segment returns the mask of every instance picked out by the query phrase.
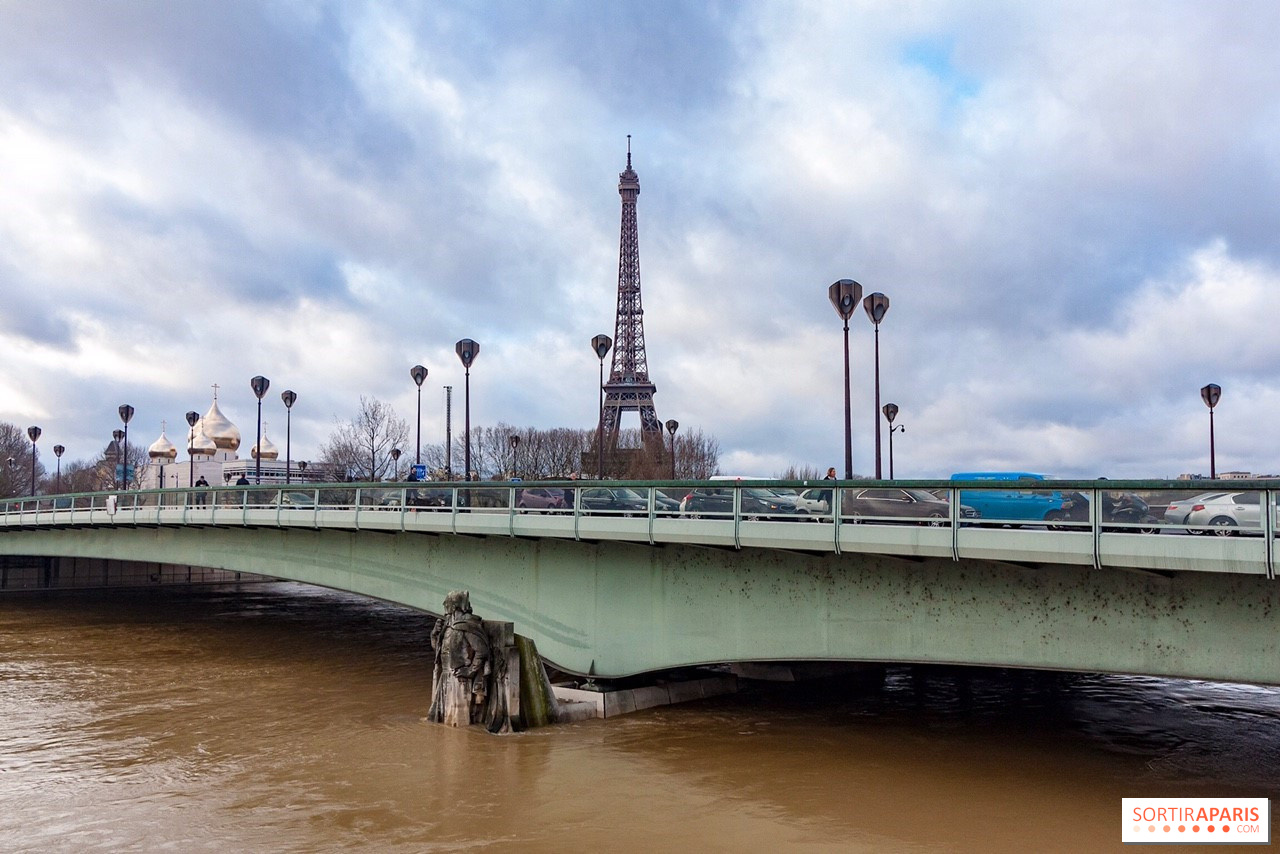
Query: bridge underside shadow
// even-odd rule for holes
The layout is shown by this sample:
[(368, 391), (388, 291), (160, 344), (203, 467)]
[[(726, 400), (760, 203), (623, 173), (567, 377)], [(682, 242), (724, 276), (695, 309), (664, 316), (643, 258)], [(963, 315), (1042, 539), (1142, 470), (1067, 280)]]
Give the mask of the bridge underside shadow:
[(1154, 573), (1057, 565), (1026, 567), (984, 561), (906, 560), (876, 555), (803, 553), (758, 549), (735, 550), (677, 545), (659, 547), (611, 542), (268, 528), (109, 528), (23, 530), (0, 538), (0, 555), (90, 557), (200, 566), (263, 575), (345, 590), (437, 613), (449, 590), (468, 589), (477, 613), (488, 619), (512, 620), (518, 633), (532, 638), (545, 658), (567, 672), (615, 677), (680, 666), (739, 661), (856, 661), (949, 663), (1128, 673), (1280, 684), (1280, 584), (1259, 575), (1204, 572)]

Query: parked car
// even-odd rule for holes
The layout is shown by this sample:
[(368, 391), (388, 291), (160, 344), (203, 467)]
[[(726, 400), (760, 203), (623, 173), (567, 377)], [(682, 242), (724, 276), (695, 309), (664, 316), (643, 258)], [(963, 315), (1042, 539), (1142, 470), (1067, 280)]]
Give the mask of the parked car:
[[(795, 515), (795, 503), (788, 498), (777, 494), (768, 489), (756, 487), (743, 487), (741, 491), (741, 513), (745, 520), (792, 520)], [(680, 503), (680, 514), (695, 518), (703, 516), (732, 516), (735, 489), (729, 488), (710, 487), (693, 489)]]
[(982, 519), (1000, 522), (1042, 522), (1056, 519), (1065, 505), (1061, 493), (1050, 489), (1036, 488), (1036, 484), (1047, 479), (1045, 475), (1026, 472), (962, 472), (951, 475), (952, 481), (992, 481), (991, 488), (961, 490), (960, 497), (962, 504), (974, 508)]
[(1194, 503), (1186, 521), (1189, 526), (1200, 531), (1210, 531), (1219, 536), (1230, 536), (1238, 533), (1261, 534), (1260, 492), (1254, 491), (1227, 493)]
[(269, 505), (283, 508), (306, 509), (314, 509), (316, 505), (314, 492), (307, 490), (280, 490), (275, 495)]
[[(950, 504), (923, 490), (895, 488), (873, 488), (845, 490), (841, 497), (841, 518), (858, 517), (878, 517), (922, 519), (931, 525), (945, 525), (950, 516)], [(971, 519), (979, 517), (974, 507), (961, 504), (960, 517)]]
[[(1185, 525), (1195, 505), (1219, 498), (1226, 493), (1220, 492), (1201, 493), (1201, 494), (1185, 499), (1179, 499), (1170, 503), (1164, 512), (1164, 522), (1168, 524)], [(1188, 533), (1199, 535), (1205, 533), (1201, 529), (1189, 528)]]
[(517, 490), (517, 507), (522, 508), (545, 509), (563, 509), (566, 505), (564, 498), (564, 492), (561, 488), (551, 489), (540, 487), (531, 487)]
[(648, 513), (648, 502), (646, 497), (632, 489), (624, 487), (592, 487), (578, 489), (578, 500), (582, 514), (603, 513), (630, 516)]

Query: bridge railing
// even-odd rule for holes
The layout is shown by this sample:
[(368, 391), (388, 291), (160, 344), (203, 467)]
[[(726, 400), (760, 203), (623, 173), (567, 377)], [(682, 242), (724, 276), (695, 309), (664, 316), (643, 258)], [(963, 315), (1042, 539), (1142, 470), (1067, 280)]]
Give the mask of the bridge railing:
[(1208, 563), (1228, 571), (1263, 572), (1273, 578), (1280, 481), (1037, 481), (1033, 483), (978, 481), (761, 481), (600, 481), (343, 483), (202, 487), (15, 497), (0, 501), (0, 530), (32, 527), (102, 525), (239, 525), (396, 530), (708, 545), (890, 554), (911, 557), (981, 557), (1025, 563), (1054, 559), (1099, 567), (1202, 568)]

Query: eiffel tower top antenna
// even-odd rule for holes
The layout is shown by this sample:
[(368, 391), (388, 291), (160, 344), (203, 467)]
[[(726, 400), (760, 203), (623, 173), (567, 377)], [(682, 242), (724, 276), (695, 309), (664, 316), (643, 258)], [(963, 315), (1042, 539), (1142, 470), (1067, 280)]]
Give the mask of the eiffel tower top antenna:
[(627, 167), (619, 176), (618, 189), (622, 203), (619, 261), (617, 306), (613, 355), (609, 377), (605, 385), (605, 398), (601, 415), (607, 446), (616, 449), (621, 416), (624, 411), (636, 411), (640, 414), (642, 437), (646, 443), (654, 439), (661, 445), (662, 426), (656, 415), (653, 402), (656, 387), (649, 377), (644, 337), (636, 203), (640, 190), (638, 175), (632, 167), (631, 137), (627, 134)]

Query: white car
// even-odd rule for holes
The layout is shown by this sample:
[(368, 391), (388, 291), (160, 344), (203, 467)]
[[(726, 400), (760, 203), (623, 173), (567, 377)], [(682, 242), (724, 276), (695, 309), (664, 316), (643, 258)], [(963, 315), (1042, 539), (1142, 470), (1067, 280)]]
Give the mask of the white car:
[(1208, 530), (1219, 536), (1230, 536), (1237, 533), (1261, 534), (1260, 491), (1243, 491), (1225, 494), (1195, 502), (1185, 523), (1193, 529)]

